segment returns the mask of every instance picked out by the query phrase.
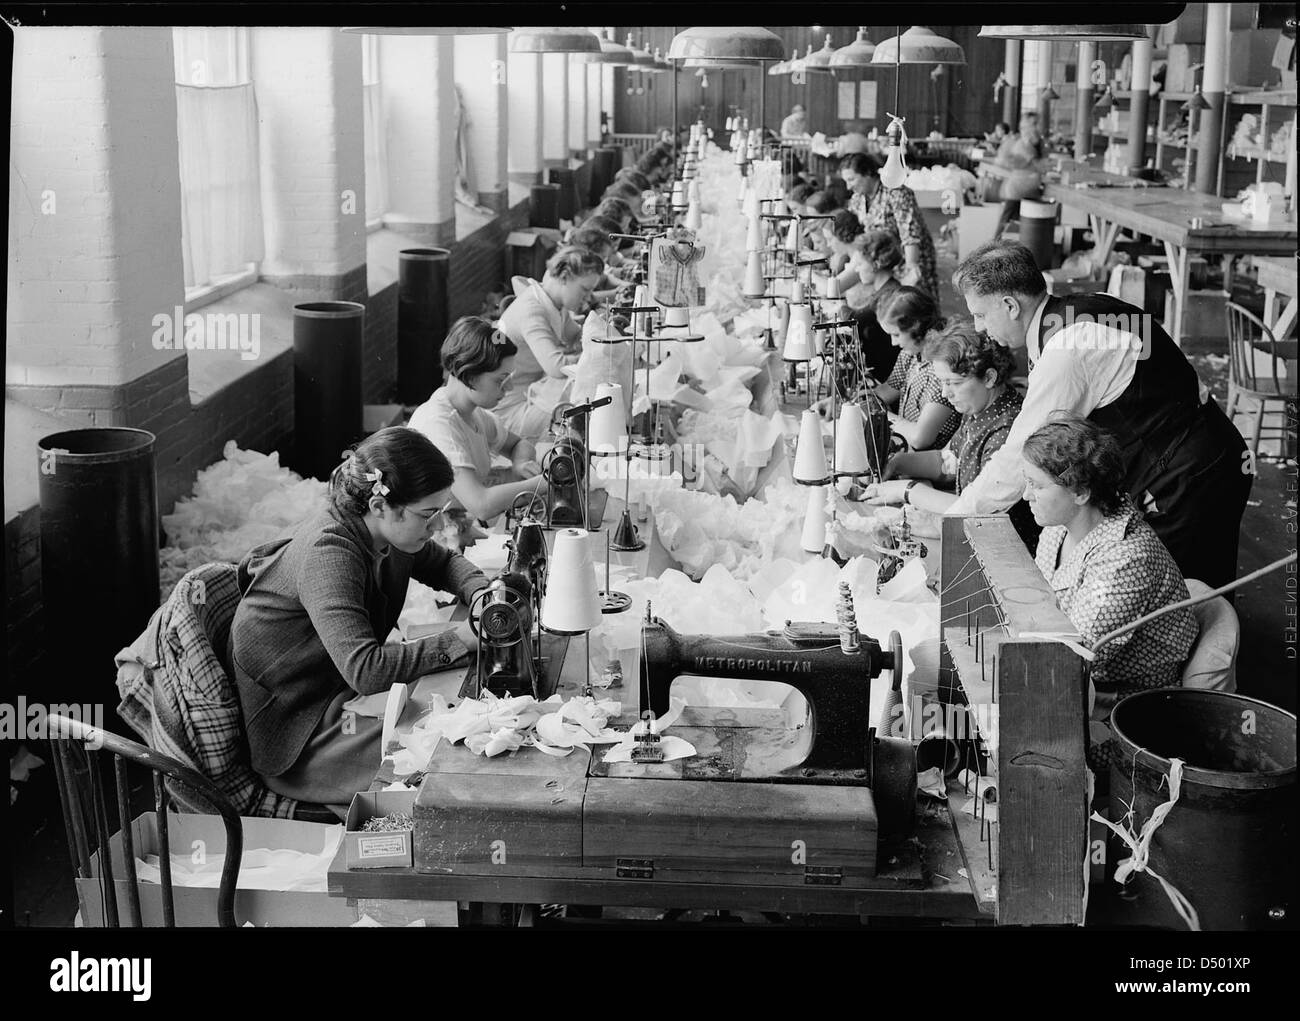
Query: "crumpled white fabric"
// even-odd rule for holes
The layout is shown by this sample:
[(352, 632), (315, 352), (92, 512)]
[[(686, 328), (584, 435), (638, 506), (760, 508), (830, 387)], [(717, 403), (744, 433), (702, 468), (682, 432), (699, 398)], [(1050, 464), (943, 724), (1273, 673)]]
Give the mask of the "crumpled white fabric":
[(696, 754), (696, 749), (690, 742), (672, 735), (668, 735), (664, 732), (678, 720), (686, 705), (685, 699), (670, 697), (670, 709), (662, 716), (650, 721), (641, 720), (634, 724), (626, 734), (619, 734), (619, 742), (605, 752), (603, 756), (605, 763), (631, 762), (637, 736), (649, 732), (660, 735), (660, 747), (663, 753), (663, 762), (672, 761)]
[[(238, 889), (255, 889), (285, 892), (328, 892), (327, 876), (329, 867), (344, 836), (344, 824), (326, 826), (318, 824), (324, 843), (323, 851), (316, 853), (288, 849), (244, 848), (237, 883)], [(178, 887), (215, 888), (219, 885), (225, 854), (206, 854), (201, 864), (195, 864), (191, 850), (175, 851), (170, 854), (172, 883)], [(148, 854), (144, 859), (135, 861), (137, 876), (141, 882), (160, 883), (160, 860), (158, 854)]]

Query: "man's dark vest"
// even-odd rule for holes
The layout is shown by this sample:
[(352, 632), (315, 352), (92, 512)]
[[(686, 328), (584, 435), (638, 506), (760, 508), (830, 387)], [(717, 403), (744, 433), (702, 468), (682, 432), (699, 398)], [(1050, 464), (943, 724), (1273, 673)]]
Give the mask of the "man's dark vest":
[[(1201, 404), (1197, 373), (1160, 324), (1137, 307), (1105, 294), (1047, 298), (1040, 330), (1040, 349), (1056, 330), (1086, 315), (1103, 323), (1114, 322), (1100, 317), (1124, 316), (1120, 321), (1137, 326), (1146, 315), (1149, 346), (1135, 363), (1134, 377), (1120, 396), (1107, 406), (1095, 409), (1086, 417), (1115, 434), (1121, 444), (1126, 472), (1126, 488), (1141, 508), (1145, 491), (1158, 499), (1177, 475), (1200, 475), (1212, 464), (1227, 456), (1231, 463), (1221, 467), (1240, 474), (1245, 441), (1212, 398)], [(1136, 327), (1130, 331), (1143, 336)]]

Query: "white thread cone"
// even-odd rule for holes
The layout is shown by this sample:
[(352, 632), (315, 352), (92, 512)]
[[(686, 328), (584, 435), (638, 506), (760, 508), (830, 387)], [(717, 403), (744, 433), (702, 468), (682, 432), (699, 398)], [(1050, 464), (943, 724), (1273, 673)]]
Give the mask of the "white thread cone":
[(757, 217), (760, 211), (760, 200), (759, 189), (751, 182), (746, 193), (742, 209), (746, 216)]
[(826, 509), (828, 486), (815, 486), (810, 489), (808, 496), (807, 509), (802, 532), (801, 547), (805, 552), (821, 554), (826, 544), (827, 516)]
[(737, 202), (743, 211), (749, 191), (749, 180), (747, 176), (741, 176), (740, 183), (737, 195)]
[(765, 289), (762, 271), (762, 252), (751, 250), (748, 255), (748, 260), (743, 290), (744, 296), (752, 298), (763, 297)]
[(838, 277), (832, 274), (828, 279), (825, 296), (828, 299), (841, 299), (841, 290)]
[(595, 398), (612, 397), (611, 403), (595, 409), (592, 413), (589, 428), (589, 441), (592, 452), (615, 454), (626, 448), (627, 436), (625, 410), (623, 399), (623, 387), (616, 383), (601, 383), (596, 386)]
[[(702, 213), (699, 201), (697, 198), (690, 201), (684, 222), (684, 226), (689, 230), (697, 232), (701, 230), (702, 226)], [(697, 183), (693, 181), (691, 183), (693, 187)]]
[(805, 410), (802, 415), (799, 437), (797, 443), (793, 477), (796, 482), (808, 485), (824, 485), (830, 475), (823, 445), (821, 423), (817, 412), (813, 410)]
[(546, 590), (541, 612), (541, 625), (549, 631), (576, 633), (587, 632), (600, 624), (602, 617), (589, 541), (589, 533), (583, 529), (571, 528), (557, 531), (549, 563)]
[(756, 215), (748, 217), (748, 228), (746, 244), (746, 250), (752, 253), (761, 251), (763, 247), (763, 236), (761, 219)]
[(865, 423), (860, 406), (852, 402), (846, 402), (841, 409), (837, 430), (835, 460), (835, 469), (837, 473), (865, 473), (870, 469), (865, 438)]
[(786, 239), (786, 248), (789, 253), (797, 252), (800, 246), (800, 219), (796, 217), (791, 223)]
[[(634, 316), (633, 333), (634, 337), (643, 338), (648, 336), (651, 330), (651, 322), (653, 318), (653, 313), (638, 313)], [(640, 284), (635, 289), (633, 302), (636, 307), (650, 307), (650, 295), (648, 285)]]
[(796, 278), (792, 284), (790, 301), (792, 305), (805, 302), (805, 288), (802, 279)]
[(685, 208), (686, 204), (685, 195), (685, 182), (679, 178), (673, 185), (671, 202), (674, 209), (678, 209)]
[(663, 328), (685, 328), (689, 326), (689, 313), (687, 308), (683, 307), (669, 307), (665, 309), (663, 321)]
[(789, 308), (789, 321), (786, 329), (783, 356), (785, 361), (809, 361), (813, 357), (811, 308), (807, 303), (796, 304), (792, 303)]

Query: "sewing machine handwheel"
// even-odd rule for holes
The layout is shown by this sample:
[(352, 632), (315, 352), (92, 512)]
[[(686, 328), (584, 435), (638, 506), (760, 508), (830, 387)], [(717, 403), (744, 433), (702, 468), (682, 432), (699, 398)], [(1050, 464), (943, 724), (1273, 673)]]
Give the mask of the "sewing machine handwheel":
[(546, 510), (546, 500), (538, 493), (519, 493), (512, 502), (509, 509), (510, 516), (517, 520), (530, 518), (539, 520), (544, 519)]
[(901, 693), (902, 687), (902, 673), (904, 660), (901, 636), (898, 631), (891, 631), (888, 639), (890, 660), (889, 665), (891, 672), (891, 688)]
[(907, 738), (873, 737), (871, 752), (872, 757), (871, 784), (881, 836), (902, 837), (910, 835), (914, 827), (917, 790), (917, 778), (915, 748)]

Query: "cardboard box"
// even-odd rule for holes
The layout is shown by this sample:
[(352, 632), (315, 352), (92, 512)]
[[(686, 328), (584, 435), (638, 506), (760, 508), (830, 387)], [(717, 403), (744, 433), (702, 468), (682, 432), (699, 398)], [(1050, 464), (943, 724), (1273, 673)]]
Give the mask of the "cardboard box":
[(1000, 202), (977, 206), (965, 206), (960, 210), (958, 220), (958, 260), (962, 261), (979, 246), (994, 239), (996, 228), (1002, 212), (1002, 207)]
[(369, 869), (413, 866), (413, 830), (378, 832), (366, 832), (361, 829), (367, 820), (397, 812), (413, 813), (416, 791), (362, 792), (355, 794), (348, 811), (344, 841), (347, 869)]
[[(353, 925), (357, 918), (356, 910), (344, 898), (334, 898), (324, 891), (278, 891), (240, 888), (236, 893), (234, 909), (238, 924), (249, 922), (256, 926), (336, 927)], [(277, 819), (242, 818), (244, 854), (255, 848), (287, 849), (316, 855), (325, 849), (337, 826)], [(190, 854), (222, 855), (226, 849), (225, 828), (220, 816), (183, 814), (169, 816), (169, 839), (172, 856)], [(181, 927), (216, 927), (217, 888), (173, 885), (176, 926)], [(76, 879), (81, 918), (85, 926), (104, 926), (100, 879), (100, 859), (98, 851), (91, 858), (92, 879)], [(121, 924), (130, 924), (121, 833), (110, 839), (116, 903)], [(158, 828), (155, 812), (141, 814), (131, 825), (136, 857), (158, 853)], [(142, 921), (146, 927), (162, 927), (162, 888), (155, 883), (138, 882)]]

